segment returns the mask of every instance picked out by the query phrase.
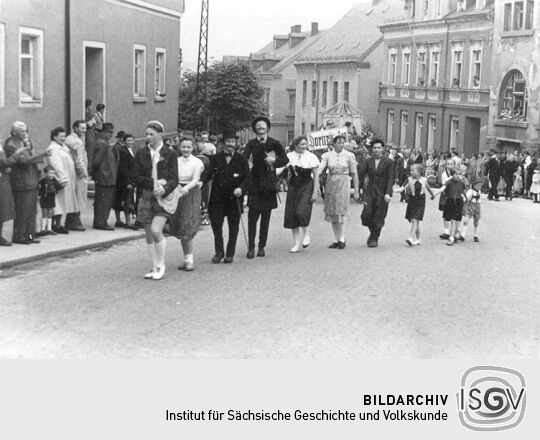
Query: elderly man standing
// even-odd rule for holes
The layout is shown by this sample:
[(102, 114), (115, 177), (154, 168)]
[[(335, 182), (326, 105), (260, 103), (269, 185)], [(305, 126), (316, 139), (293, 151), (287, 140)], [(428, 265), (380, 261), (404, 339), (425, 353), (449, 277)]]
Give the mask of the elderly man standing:
[(85, 121), (78, 120), (73, 123), (73, 132), (65, 139), (65, 144), (71, 151), (75, 165), (76, 177), (75, 187), (76, 191), (77, 203), (79, 208), (79, 212), (68, 214), (66, 220), (66, 229), (74, 231), (85, 231), (80, 218), (81, 211), (85, 210), (87, 202), (88, 182), (88, 162), (87, 153), (85, 147), (85, 134), (87, 130)]
[(11, 132), (11, 136), (6, 141), (4, 148), (7, 159), (16, 153), (18, 158), (17, 163), (11, 168), (10, 179), (12, 189), (15, 208), (15, 214), (13, 228), (13, 243), (23, 244), (40, 243), (34, 238), (37, 209), (37, 205), (39, 174), (37, 164), (42, 162), (43, 158), (49, 155), (47, 151), (38, 155), (34, 155), (34, 150), (28, 135), (27, 127), (25, 123), (19, 121), (12, 123)]
[(108, 218), (114, 202), (117, 180), (118, 158), (111, 142), (114, 132), (114, 127), (112, 123), (105, 122), (102, 127), (102, 131), (99, 135), (96, 143), (93, 161), (93, 176), (95, 183), (94, 215), (93, 228), (95, 229), (111, 231), (115, 229), (107, 224)]

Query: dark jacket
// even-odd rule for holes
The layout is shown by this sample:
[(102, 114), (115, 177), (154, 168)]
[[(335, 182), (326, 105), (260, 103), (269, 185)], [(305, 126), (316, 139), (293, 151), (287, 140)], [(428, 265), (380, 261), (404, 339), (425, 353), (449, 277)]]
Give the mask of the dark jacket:
[(365, 164), (359, 172), (359, 179), (361, 183), (367, 174), (368, 178), (367, 191), (373, 192), (378, 196), (384, 197), (386, 194), (392, 197), (394, 178), (394, 164), (392, 159), (382, 156), (377, 169), (375, 166), (375, 158), (371, 157)]
[[(275, 169), (285, 166), (289, 161), (289, 160), (283, 147), (278, 141), (270, 137), (269, 136), (264, 144), (259, 142), (258, 139), (253, 139), (248, 142), (243, 154), (246, 159), (252, 157), (253, 165), (251, 172), (253, 178), (267, 177), (273, 174), (275, 177)], [(272, 169), (266, 164), (265, 159), (267, 157), (268, 153), (273, 151), (275, 153), (276, 161)]]
[(506, 160), (502, 165), (503, 172), (503, 176), (505, 180), (513, 180), (514, 173), (517, 171), (518, 166), (518, 162), (514, 160)]
[[(157, 174), (158, 180), (164, 179), (167, 182), (164, 186), (165, 192), (163, 197), (169, 195), (178, 185), (178, 160), (177, 153), (164, 145), (160, 151), (161, 158), (157, 165)], [(150, 147), (146, 146), (136, 152), (133, 164), (133, 180), (138, 189), (154, 191), (154, 182), (152, 178), (152, 163)]]
[(92, 175), (96, 184), (102, 186), (116, 186), (118, 166), (118, 160), (116, 152), (112, 146), (103, 138), (100, 138), (96, 141), (93, 160), (93, 171)]
[(502, 171), (501, 161), (496, 159), (497, 158), (493, 157), (487, 162), (486, 167), (486, 173), (490, 179), (496, 179), (501, 177)]
[[(247, 144), (244, 153), (244, 157), (249, 160), (251, 156), (253, 166), (251, 170), (251, 175), (248, 187), (248, 207), (263, 211), (269, 210), (277, 208), (277, 185), (276, 168), (280, 168), (286, 165), (289, 161), (284, 149), (282, 145), (275, 139), (268, 137), (265, 143), (260, 143), (257, 138), (250, 140)], [(270, 152), (274, 152), (276, 160), (272, 167), (266, 164), (265, 159)]]
[[(30, 148), (26, 148), (15, 164), (11, 167), (10, 180), (12, 191), (18, 192), (38, 189), (39, 176), (38, 163), (42, 162), (42, 158), (38, 156), (33, 156), (33, 149), (30, 143)], [(6, 158), (10, 158), (20, 147), (24, 147), (24, 143), (19, 138), (11, 137), (6, 140), (4, 147)]]
[(247, 159), (239, 153), (234, 153), (229, 163), (227, 165), (225, 153), (220, 152), (210, 157), (210, 163), (203, 173), (202, 180), (205, 184), (212, 180), (212, 187), (209, 205), (224, 204), (234, 198), (234, 190), (241, 187), (243, 195), (247, 190), (250, 173)]
[(117, 143), (114, 147), (116, 149), (118, 160), (117, 186), (121, 187), (125, 187), (133, 183), (133, 171), (134, 155), (131, 154), (126, 144), (121, 143)]

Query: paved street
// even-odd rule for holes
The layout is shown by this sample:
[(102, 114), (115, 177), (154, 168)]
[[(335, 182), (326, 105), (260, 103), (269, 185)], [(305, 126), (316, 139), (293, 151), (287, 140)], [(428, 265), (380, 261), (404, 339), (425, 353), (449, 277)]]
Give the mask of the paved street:
[(239, 237), (238, 253), (234, 265), (212, 265), (212, 233), (208, 226), (196, 238), (196, 271), (187, 273), (175, 270), (180, 260), (180, 243), (169, 237), (167, 278), (159, 282), (142, 280), (142, 276), (149, 267), (142, 240), (99, 251), (57, 260), (47, 260), (3, 272), (0, 281), (0, 358), (399, 358), (539, 358), (539, 315), (540, 206), (524, 200), (484, 202), (480, 245), (471, 241), (449, 248), (438, 237), (442, 223), (434, 201), (427, 204), (422, 247), (408, 248), (404, 242), (409, 226), (404, 219), (405, 205), (393, 199), (379, 249), (366, 248), (366, 230), (360, 226), (361, 205), (353, 205), (345, 251), (326, 249), (332, 240), (330, 225), (323, 221), (322, 204), (317, 202), (312, 221), (312, 245), (303, 254), (289, 254), (290, 233), (282, 228), (282, 207), (273, 218), (266, 259), (246, 260), (243, 236)]

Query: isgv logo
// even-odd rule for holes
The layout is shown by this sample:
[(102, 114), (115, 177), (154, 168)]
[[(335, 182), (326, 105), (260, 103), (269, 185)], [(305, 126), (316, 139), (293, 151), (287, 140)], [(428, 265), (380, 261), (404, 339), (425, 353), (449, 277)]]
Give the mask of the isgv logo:
[(459, 416), (461, 422), (466, 428), (476, 431), (499, 431), (511, 429), (520, 424), (524, 416), (526, 405), (526, 385), (523, 375), (517, 371), (508, 368), (488, 366), (479, 366), (468, 369), (462, 378), (460, 391), (457, 395)]

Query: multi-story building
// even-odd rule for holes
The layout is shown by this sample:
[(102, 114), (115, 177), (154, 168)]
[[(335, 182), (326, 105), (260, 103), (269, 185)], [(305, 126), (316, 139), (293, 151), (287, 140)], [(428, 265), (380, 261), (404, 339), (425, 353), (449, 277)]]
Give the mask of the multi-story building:
[(492, 84), (491, 116), (489, 122), (489, 145), (495, 148), (511, 151), (522, 149), (532, 151), (539, 149), (540, 113), (539, 105), (540, 99), (540, 47), (538, 43), (538, 28), (540, 24), (540, 4), (531, 0), (527, 1), (502, 0), (495, 2), (495, 13), (492, 62), (491, 60)]
[(184, 11), (184, 0), (87, 0), (83, 1), (51, 0), (44, 2), (29, 0), (0, 0), (0, 133), (2, 137), (9, 136), (10, 125), (15, 119), (27, 122), (35, 146), (41, 150), (48, 144), (50, 130), (57, 126), (69, 125), (73, 120), (84, 118), (84, 104), (86, 99), (92, 99), (94, 108), (97, 103), (106, 104), (106, 119), (114, 123), (117, 128), (131, 132), (137, 137), (143, 137), (145, 123), (150, 119), (162, 120), (167, 131), (175, 132), (177, 128), (180, 20)]
[(378, 87), (385, 54), (381, 33), (377, 27), (383, 20), (395, 16), (404, 9), (397, 0), (362, 0), (354, 7), (330, 29), (295, 62), (297, 71), (296, 80), (296, 97), (295, 132), (300, 135), (321, 128), (324, 113), (339, 103), (347, 103), (362, 113), (370, 124), (376, 128), (378, 124)]
[(379, 27), (384, 36), (385, 60), (380, 89), (380, 124), (384, 129), (388, 144), (418, 148), (424, 151), (456, 149), (460, 153), (473, 154), (485, 149), (488, 132), (492, 77), (490, 66), (493, 42), (493, 28), (494, 0), (406, 0), (401, 3), (405, 10), (406, 15), (399, 19), (384, 23)]

